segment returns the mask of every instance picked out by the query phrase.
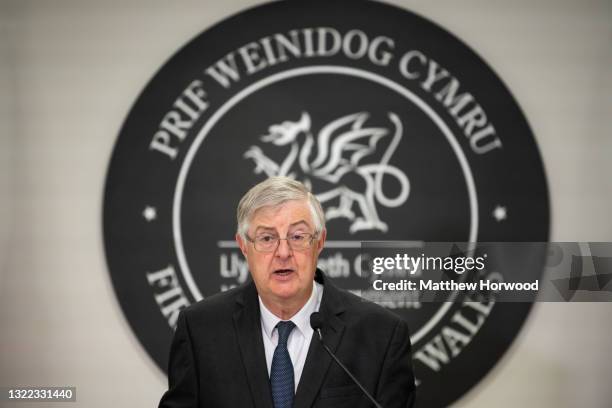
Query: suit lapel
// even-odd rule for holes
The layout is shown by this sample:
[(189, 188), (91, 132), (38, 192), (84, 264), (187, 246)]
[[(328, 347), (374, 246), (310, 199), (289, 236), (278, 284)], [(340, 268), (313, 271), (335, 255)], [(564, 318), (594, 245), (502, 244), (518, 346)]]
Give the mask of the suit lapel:
[(237, 307), (233, 316), (236, 333), (251, 392), (255, 406), (259, 408), (268, 408), (272, 407), (272, 400), (268, 373), (266, 365), (265, 352), (262, 337), (259, 307), (255, 285), (252, 281), (245, 288), (241, 295), (237, 297)]
[[(317, 332), (314, 332), (312, 337), (304, 368), (300, 380), (294, 401), (294, 408), (307, 408), (312, 406), (314, 400), (320, 389), (332, 359), (323, 348), (320, 343)], [(319, 269), (317, 271), (315, 279), (324, 285), (323, 295), (319, 312), (323, 319), (322, 335), (324, 343), (335, 353), (342, 337), (345, 326), (343, 322), (338, 316), (344, 311), (344, 307), (340, 299), (338, 290), (323, 275)]]

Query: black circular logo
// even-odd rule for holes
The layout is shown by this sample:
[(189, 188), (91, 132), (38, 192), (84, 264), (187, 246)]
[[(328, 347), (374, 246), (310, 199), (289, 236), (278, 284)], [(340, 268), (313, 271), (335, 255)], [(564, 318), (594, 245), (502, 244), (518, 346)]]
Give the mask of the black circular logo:
[[(542, 164), (530, 127), (510, 93), (488, 65), (459, 40), (435, 24), (404, 10), (375, 2), (311, 1), (270, 3), (233, 16), (193, 39), (166, 63), (145, 88), (126, 119), (116, 145), (107, 176), (104, 207), (104, 234), (106, 253), (114, 288), (130, 325), (152, 358), (165, 370), (172, 333), (179, 311), (194, 302), (248, 280), (248, 267), (234, 241), (236, 204), (248, 188), (267, 177), (283, 174), (306, 183), (322, 202), (327, 217), (328, 241), (319, 263), (338, 286), (350, 289), (361, 272), (360, 242), (383, 240), (420, 241), (547, 241), (549, 228), (548, 192)], [(419, 303), (400, 298), (386, 305), (408, 320), (412, 329), (413, 355), (419, 402), (427, 406), (446, 406), (466, 393), (497, 363), (518, 333), (530, 310), (530, 304), (504, 304), (472, 297), (441, 303)]]

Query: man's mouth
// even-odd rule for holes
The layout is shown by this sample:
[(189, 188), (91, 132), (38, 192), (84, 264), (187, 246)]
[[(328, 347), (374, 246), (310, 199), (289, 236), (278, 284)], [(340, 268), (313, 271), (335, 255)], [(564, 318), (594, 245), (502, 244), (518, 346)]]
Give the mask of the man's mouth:
[(288, 268), (284, 269), (276, 269), (273, 273), (274, 275), (284, 277), (282, 276), (287, 276), (293, 272), (294, 272), (294, 269)]

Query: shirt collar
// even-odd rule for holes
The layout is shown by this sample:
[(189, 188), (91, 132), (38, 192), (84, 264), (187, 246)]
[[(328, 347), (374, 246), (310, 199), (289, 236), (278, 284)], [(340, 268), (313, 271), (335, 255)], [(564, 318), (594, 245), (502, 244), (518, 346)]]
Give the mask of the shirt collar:
[[(310, 315), (318, 310), (320, 305), (321, 296), (319, 295), (322, 290), (322, 285), (317, 282), (314, 282), (310, 298), (306, 303), (290, 320), (293, 322), (303, 335), (307, 335), (309, 330), (312, 330), (310, 324)], [(259, 295), (258, 294), (261, 316), (261, 322), (265, 333), (271, 340), (273, 331), (278, 323), (282, 320), (267, 309)]]

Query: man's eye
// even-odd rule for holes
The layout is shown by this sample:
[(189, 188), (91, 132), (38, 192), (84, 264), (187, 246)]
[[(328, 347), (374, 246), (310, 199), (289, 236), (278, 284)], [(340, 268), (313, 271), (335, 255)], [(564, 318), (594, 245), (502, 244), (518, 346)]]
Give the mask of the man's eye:
[(275, 237), (267, 235), (263, 236), (258, 237), (258, 240), (263, 243), (269, 243), (275, 240)]
[(305, 240), (306, 238), (306, 234), (293, 234), (290, 239), (295, 242), (300, 242)]

